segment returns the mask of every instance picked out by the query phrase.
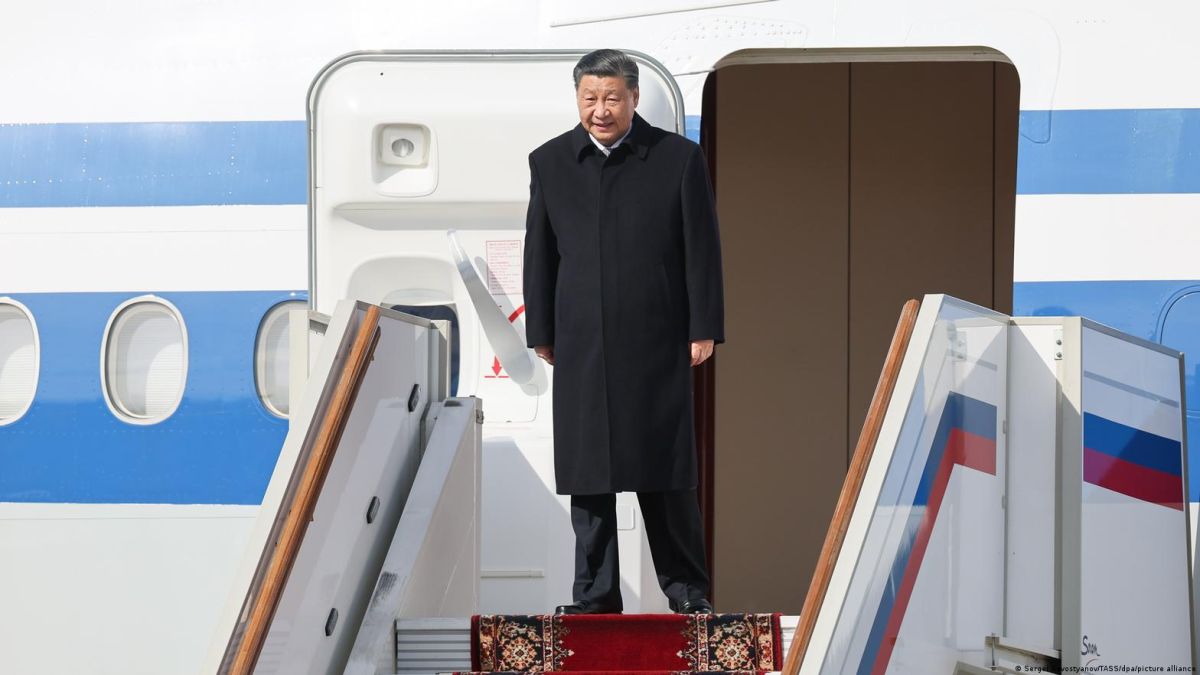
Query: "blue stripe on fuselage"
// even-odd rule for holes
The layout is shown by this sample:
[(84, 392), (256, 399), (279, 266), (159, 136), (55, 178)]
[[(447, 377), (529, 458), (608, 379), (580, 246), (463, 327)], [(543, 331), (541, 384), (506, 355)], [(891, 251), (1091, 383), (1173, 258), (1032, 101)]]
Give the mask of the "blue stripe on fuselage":
[[(1131, 194), (1200, 193), (1200, 109), (1120, 109), (1100, 110), (1021, 111), (1021, 131), (1018, 146), (1017, 194)], [(1024, 132), (1033, 122), (1049, 117), (1049, 137), (1043, 142), (1031, 141)]]
[(304, 204), (307, 200), (307, 142), (305, 121), (257, 121), (249, 122), (198, 122), (39, 124), (0, 125), (0, 207), (63, 207)]
[(306, 298), (306, 292), (250, 291), (245, 292), (166, 292), (156, 294), (176, 305), (184, 319), (188, 340), (188, 370), (183, 402), (167, 420), (150, 426), (133, 425), (117, 419), (105, 403), (100, 383), (101, 344), (108, 317), (121, 302), (142, 293), (36, 293), (11, 295), (27, 306), (37, 322), (41, 348), (41, 371), (34, 403), (23, 417), (0, 429), (0, 502), (94, 503), (260, 504), (287, 430), (287, 422), (270, 414), (259, 400), (254, 379), (254, 348), (258, 327), (266, 312), (278, 302)]
[[(287, 291), (221, 292), (159, 293), (181, 308), (189, 334), (189, 372), (184, 401), (173, 417), (155, 426), (139, 427), (116, 420), (103, 401), (99, 379), (101, 338), (108, 316), (121, 301), (141, 293), (36, 293), (12, 295), (34, 312), (42, 342), (41, 373), (37, 395), (29, 412), (15, 423), (0, 428), (0, 501), (36, 502), (258, 504), (286, 433), (286, 422), (267, 413), (258, 400), (253, 379), (253, 349), (257, 328), (264, 314), (274, 303), (294, 297)], [(1173, 299), (1190, 289), (1200, 291), (1200, 281), (1017, 282), (1014, 288), (1014, 314), (1022, 316), (1082, 315), (1140, 337), (1159, 342), (1161, 318)], [(1200, 500), (1200, 460), (1189, 461), (1190, 501)], [(1200, 413), (1188, 416), (1188, 436), (1200, 439)], [(1200, 386), (1200, 372), (1189, 366), (1189, 386)], [(1189, 397), (1189, 408), (1200, 409), (1200, 396)]]
[[(154, 206), (304, 204), (307, 200), (307, 138), (305, 121), (246, 121), (238, 122), (182, 122), (35, 124), (0, 124), (0, 207)], [(1200, 193), (1200, 109), (1124, 109), (1092, 110), (1022, 111), (1018, 151), (1017, 194), (1103, 194)], [(687, 116), (684, 132), (694, 140), (699, 139), (700, 116)], [(1037, 133), (1023, 133), (1036, 126)]]

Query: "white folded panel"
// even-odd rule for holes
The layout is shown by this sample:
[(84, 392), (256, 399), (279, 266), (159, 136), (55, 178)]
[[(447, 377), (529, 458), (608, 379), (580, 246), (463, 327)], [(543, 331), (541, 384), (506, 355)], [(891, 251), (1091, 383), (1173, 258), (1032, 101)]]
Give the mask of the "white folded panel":
[(1096, 669), (1193, 667), (1191, 587), (1187, 498), (1186, 450), (1183, 442), (1182, 355), (1161, 346), (1132, 338), (1084, 320), (1071, 356), (1080, 361), (1081, 382), (1071, 408), (1079, 410), (1081, 435), (1065, 427), (1062, 445), (1062, 525), (1065, 542), (1077, 542), (1078, 548), (1064, 545), (1061, 582), (1063, 666)]
[[(437, 368), (443, 367), (441, 333), (427, 320), (353, 301), (342, 301), (334, 313), (271, 480), (239, 580), (232, 590), (225, 618), (214, 640), (209, 662), (215, 672), (219, 661), (230, 667), (243, 643), (256, 633), (262, 646), (253, 660), (255, 673), (331, 672), (332, 664), (345, 662), (421, 461), (425, 438), (424, 420), (430, 406), (445, 398)], [(335, 402), (346, 393), (355, 340), (361, 331), (372, 331), (376, 336), (357, 389), (351, 389), (348, 406), (341, 415)], [(293, 511), (312, 504), (311, 519), (303, 527), (295, 557), (280, 568), (276, 560)], [(314, 481), (315, 501), (302, 499), (328, 433), (334, 433), (325, 476)], [(283, 578), (274, 608), (267, 613), (265, 627), (255, 625), (257, 608), (282, 568)], [(377, 312), (377, 328), (371, 329), (371, 312)]]
[(950, 673), (957, 661), (985, 665), (984, 636), (1001, 631), (1003, 611), (1003, 513), (1001, 509), (1004, 482), (1007, 334), (1008, 317), (946, 296), (925, 296), (902, 366), (801, 669), (801, 673)]
[(1192, 589), (1180, 353), (1078, 317), (1012, 318), (944, 296), (927, 296), (920, 310), (824, 596), (800, 669), (800, 673), (921, 675), (1012, 668), (1137, 672), (1137, 668), (1191, 668), (1194, 664)]

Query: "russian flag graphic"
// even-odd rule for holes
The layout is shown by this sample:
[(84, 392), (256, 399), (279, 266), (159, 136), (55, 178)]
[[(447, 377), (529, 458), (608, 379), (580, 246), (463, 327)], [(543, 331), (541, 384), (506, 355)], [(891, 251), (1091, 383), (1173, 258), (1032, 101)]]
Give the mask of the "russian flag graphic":
[(997, 459), (996, 450), (997, 408), (992, 404), (955, 392), (950, 392), (943, 408), (929, 453), (920, 475), (903, 541), (895, 559), (857, 670), (858, 675), (882, 675), (886, 672), (952, 473), (957, 466), (995, 476)]
[(1085, 412), (1084, 417), (1084, 481), (1133, 498), (1182, 511), (1184, 507), (1182, 471), (1181, 443)]

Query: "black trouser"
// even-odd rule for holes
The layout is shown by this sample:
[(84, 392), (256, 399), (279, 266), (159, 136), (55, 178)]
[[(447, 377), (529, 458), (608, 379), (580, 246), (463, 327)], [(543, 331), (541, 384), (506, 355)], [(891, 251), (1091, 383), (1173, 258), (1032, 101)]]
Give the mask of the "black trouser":
[[(653, 561), (659, 583), (674, 612), (682, 602), (708, 597), (709, 579), (706, 567), (703, 527), (695, 489), (677, 491), (637, 493)], [(576, 573), (572, 600), (615, 609), (623, 609), (620, 587), (615, 493), (592, 495), (572, 495), (571, 500), (571, 517), (576, 539)]]

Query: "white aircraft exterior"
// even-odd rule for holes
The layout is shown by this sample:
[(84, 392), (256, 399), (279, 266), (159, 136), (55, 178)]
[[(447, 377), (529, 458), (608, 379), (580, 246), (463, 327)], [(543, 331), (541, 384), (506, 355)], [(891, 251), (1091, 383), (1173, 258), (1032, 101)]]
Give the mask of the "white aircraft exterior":
[[(386, 3), (234, 2), (8, 3), (0, 24), (0, 671), (74, 673), (195, 672), (209, 644), (287, 428), (284, 351), (256, 361), (256, 349), (281, 344), (284, 312), (309, 300), (306, 93), (321, 68), (340, 55), (359, 50), (584, 50), (612, 46), (637, 50), (664, 65), (683, 95), (687, 130), (694, 138), (705, 76), (722, 57), (749, 47), (804, 50), (804, 59), (847, 60), (876, 58), (880, 49), (945, 47), (1013, 63), (1020, 78), (1014, 314), (1079, 314), (1189, 353), (1200, 353), (1200, 53), (1194, 48), (1200, 5), (1180, 0), (1134, 3), (614, 0), (602, 6), (564, 1)], [(483, 396), (487, 410), (497, 372), (488, 367), (493, 357), (480, 330), (464, 330), (458, 394)], [(485, 454), (511, 452), (514, 437), (540, 435), (544, 446), (549, 427), (505, 422), (502, 414), (484, 426)], [(549, 561), (536, 595), (511, 611), (535, 611), (570, 588), (561, 568), (570, 552), (540, 553)], [(120, 363), (130, 338), (162, 341), (161, 362)], [(445, 91), (482, 115), (496, 101), (467, 87)], [(485, 558), (497, 590), (522, 568)], [(117, 384), (125, 367), (158, 373), (140, 387)], [(485, 610), (521, 594), (495, 590), (484, 587)], [(1200, 409), (1200, 381), (1189, 366), (1190, 409)], [(549, 513), (542, 545), (568, 531)], [(462, 240), (470, 257), (485, 257), (482, 238)], [(135, 303), (146, 311), (113, 321), (121, 309)], [(1195, 479), (1189, 496), (1194, 514), (1199, 500)], [(126, 649), (131, 644), (145, 645), (133, 660)]]

